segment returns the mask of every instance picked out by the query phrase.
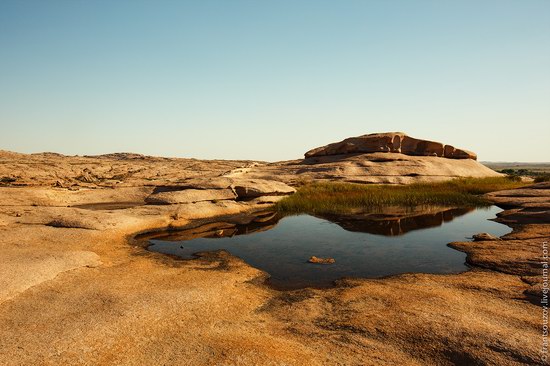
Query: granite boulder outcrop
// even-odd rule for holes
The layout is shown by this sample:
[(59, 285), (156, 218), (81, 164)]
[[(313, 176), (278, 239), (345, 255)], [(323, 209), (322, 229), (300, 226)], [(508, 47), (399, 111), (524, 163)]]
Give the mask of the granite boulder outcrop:
[(458, 148), (438, 142), (413, 138), (401, 132), (391, 132), (387, 133), (376, 133), (353, 137), (348, 138), (342, 141), (313, 149), (305, 153), (306, 158), (323, 156), (368, 153), (388, 152), (414, 156), (431, 156), (455, 159), (470, 159), (477, 160), (477, 155), (470, 151)]

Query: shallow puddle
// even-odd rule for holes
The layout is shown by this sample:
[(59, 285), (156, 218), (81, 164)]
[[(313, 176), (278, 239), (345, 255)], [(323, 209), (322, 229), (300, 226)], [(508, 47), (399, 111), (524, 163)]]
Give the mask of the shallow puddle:
[[(446, 244), (453, 241), (465, 241), (475, 233), (486, 232), (500, 236), (512, 231), (509, 227), (489, 220), (502, 210), (495, 206), (488, 208), (448, 209), (401, 215), (380, 213), (334, 217), (315, 217), (308, 215), (290, 216), (280, 219), (276, 216), (260, 218), (251, 224), (241, 225), (226, 223), (213, 223), (150, 239), (148, 250), (192, 259), (194, 253), (224, 249), (255, 267), (263, 270), (270, 275), (269, 283), (276, 288), (288, 289), (331, 286), (335, 280), (345, 277), (356, 277), (373, 278), (411, 272), (434, 273), (455, 273), (467, 270), (464, 253), (449, 248)], [(326, 265), (307, 263), (311, 256), (335, 259), (335, 263)]]

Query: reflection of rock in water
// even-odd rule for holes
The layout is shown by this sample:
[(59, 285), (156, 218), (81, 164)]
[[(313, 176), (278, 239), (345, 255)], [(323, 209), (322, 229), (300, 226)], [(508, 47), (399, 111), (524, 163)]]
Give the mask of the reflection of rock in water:
[(148, 234), (146, 238), (151, 239), (162, 237), (162, 240), (177, 241), (190, 240), (200, 238), (214, 238), (231, 237), (237, 235), (244, 235), (269, 230), (276, 226), (280, 218), (275, 212), (265, 212), (254, 217), (250, 217), (243, 223), (234, 223), (229, 221), (210, 223), (192, 228), (179, 230), (167, 233), (161, 232), (154, 234)]
[[(474, 208), (458, 208), (418, 207), (413, 209), (400, 207), (388, 207), (379, 212), (342, 215), (314, 215), (320, 218), (333, 222), (348, 231), (369, 233), (378, 235), (391, 236), (403, 235), (408, 232), (425, 228), (436, 227), (474, 210)], [(190, 240), (200, 238), (219, 238), (250, 234), (269, 230), (275, 227), (281, 218), (276, 212), (265, 212), (249, 217), (245, 220), (241, 217), (234, 220), (229, 219), (221, 222), (209, 223), (197, 227), (168, 232), (162, 232), (147, 235), (148, 240), (162, 237), (162, 240), (177, 241)]]
[(387, 236), (398, 236), (414, 230), (440, 226), (445, 223), (474, 210), (474, 208), (438, 208), (442, 211), (437, 211), (432, 206), (429, 213), (423, 212), (415, 212), (408, 214), (374, 214), (370, 213), (346, 215), (316, 215), (319, 217), (334, 222), (346, 230), (354, 232), (362, 232)]

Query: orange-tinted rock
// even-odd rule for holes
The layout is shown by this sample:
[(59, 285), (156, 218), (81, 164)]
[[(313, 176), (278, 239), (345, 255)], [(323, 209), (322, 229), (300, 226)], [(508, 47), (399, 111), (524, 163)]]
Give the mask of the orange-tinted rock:
[(429, 156), (436, 156), (443, 157), (444, 153), (444, 146), (442, 143), (425, 140), (418, 139), (407, 136), (403, 136), (401, 140), (401, 153), (408, 155)]
[(488, 233), (480, 233), (472, 236), (473, 240), (476, 241), (495, 241), (502, 240), (498, 237), (496, 237)]
[(312, 256), (308, 261), (309, 263), (320, 264), (331, 264), (335, 263), (335, 259), (333, 258), (321, 258), (314, 256)]
[(352, 154), (363, 153), (388, 152), (401, 153), (406, 155), (421, 156), (432, 156), (456, 159), (477, 159), (476, 154), (463, 149), (457, 149), (452, 146), (438, 142), (413, 138), (401, 132), (393, 132), (389, 133), (378, 133), (348, 138), (340, 142), (334, 143), (321, 147), (313, 149), (305, 153), (306, 158), (319, 156)]
[(473, 152), (467, 150), (459, 149), (455, 149), (451, 157), (449, 158), (460, 159), (470, 159), (477, 160), (477, 155)]

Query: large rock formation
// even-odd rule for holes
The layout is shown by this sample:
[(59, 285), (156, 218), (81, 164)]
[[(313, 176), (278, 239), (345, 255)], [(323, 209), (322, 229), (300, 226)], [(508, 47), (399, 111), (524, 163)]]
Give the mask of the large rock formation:
[[(542, 291), (541, 244), (550, 237), (550, 224), (539, 222), (550, 213), (550, 186), (539, 185), (512, 192), (495, 192), (488, 196), (500, 205), (514, 208), (500, 214), (499, 221), (513, 222), (514, 232), (498, 241), (452, 243), (453, 247), (468, 253), (467, 260), (474, 270), (459, 274), (439, 275), (415, 273), (376, 279), (343, 279), (336, 288), (277, 291), (262, 284), (267, 274), (222, 251), (197, 254), (197, 260), (178, 260), (148, 251), (129, 238), (136, 232), (185, 226), (189, 233), (205, 237), (233, 235), (246, 220), (240, 215), (260, 208), (252, 201), (275, 195), (248, 199), (259, 194), (278, 194), (284, 186), (258, 184), (256, 176), (274, 177), (282, 181), (325, 179), (370, 182), (408, 183), (416, 180), (448, 179), (455, 176), (489, 175), (491, 171), (472, 159), (447, 159), (429, 156), (410, 156), (399, 153), (376, 153), (319, 157), (270, 164), (229, 161), (204, 161), (184, 159), (100, 157), (92, 158), (58, 156), (53, 154), (28, 155), (0, 152), (0, 365), (147, 364), (262, 364), (313, 365), (332, 364), (395, 365), (430, 365), (477, 364), (500, 365), (541, 364), (539, 334)], [(245, 200), (202, 201), (196, 190), (217, 190), (226, 195), (228, 186), (244, 193)], [(214, 218), (233, 219), (225, 225), (205, 228), (193, 220)], [(142, 204), (121, 209), (84, 209), (82, 205), (115, 204), (126, 206), (131, 202)], [(143, 204), (156, 196), (178, 204)], [(82, 175), (93, 178), (89, 183), (77, 179)], [(319, 271), (336, 269), (338, 262)], [(254, 221), (271, 220), (268, 214)], [(538, 224), (521, 224), (534, 218)]]
[(389, 152), (398, 153), (415, 156), (432, 156), (449, 158), (454, 159), (472, 159), (476, 161), (477, 157), (475, 153), (438, 142), (431, 141), (413, 138), (401, 132), (390, 132), (388, 133), (377, 133), (348, 138), (342, 141), (313, 149), (305, 153), (306, 158), (322, 156), (364, 153)]
[[(256, 161), (204, 160), (156, 157), (125, 153), (108, 154), (95, 157), (67, 156), (52, 153), (22, 154), (0, 150), (0, 186), (50, 186), (75, 190), (86, 188), (113, 188), (150, 186), (155, 189), (144, 201), (149, 204), (178, 204), (211, 201), (239, 201), (256, 200), (258, 204), (274, 202), (293, 191), (284, 185), (277, 185), (277, 181), (292, 185), (318, 180), (343, 182), (405, 184), (420, 182), (442, 181), (460, 177), (488, 177), (502, 175), (476, 161), (476, 154), (441, 143), (412, 138), (401, 132), (372, 134), (351, 138), (306, 152), (306, 159), (268, 163)], [(125, 201), (144, 203), (143, 197), (133, 197)], [(35, 199), (41, 202), (49, 200), (41, 192)], [(92, 204), (111, 202), (106, 198)]]
[(226, 175), (233, 178), (244, 177), (248, 179), (257, 179), (278, 180), (291, 185), (303, 182), (320, 180), (329, 181), (383, 184), (404, 184), (443, 181), (461, 177), (497, 177), (502, 175), (476, 161), (477, 157), (475, 153), (437, 142), (413, 138), (401, 132), (389, 132), (372, 134), (348, 138), (340, 142), (334, 143), (308, 151), (304, 159), (266, 164), (254, 164), (245, 169), (234, 169)]
[(249, 201), (262, 198), (255, 203), (269, 203), (274, 201), (274, 197), (280, 198), (294, 193), (295, 189), (280, 181), (257, 179), (229, 178), (220, 177), (214, 177), (206, 179), (191, 179), (186, 181), (182, 184), (162, 187), (157, 187), (154, 192), (145, 199), (145, 202), (149, 204), (176, 204), (193, 203), (207, 201), (217, 201), (228, 200)]

